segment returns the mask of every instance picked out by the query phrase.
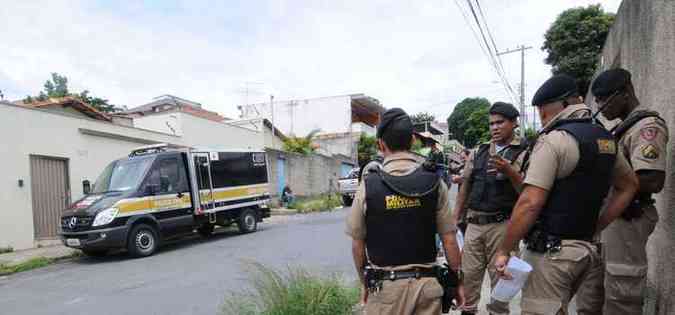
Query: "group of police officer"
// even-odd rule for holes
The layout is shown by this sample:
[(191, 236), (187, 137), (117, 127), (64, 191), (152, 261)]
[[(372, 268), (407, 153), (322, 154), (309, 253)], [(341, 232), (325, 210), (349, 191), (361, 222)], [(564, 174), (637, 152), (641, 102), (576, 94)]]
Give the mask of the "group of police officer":
[[(484, 275), (488, 272), (493, 289), (499, 279), (510, 279), (507, 265), (511, 256), (518, 256), (534, 267), (522, 290), (522, 314), (567, 314), (569, 301), (576, 296), (577, 314), (641, 314), (647, 265), (645, 245), (658, 219), (652, 196), (663, 189), (666, 165), (665, 154), (668, 132), (665, 121), (655, 112), (644, 109), (636, 96), (630, 73), (622, 68), (602, 72), (592, 83), (591, 90), (599, 109), (595, 115), (583, 102), (574, 78), (566, 75), (554, 75), (537, 90), (532, 101), (544, 126), (530, 143), (516, 136), (519, 112), (510, 104), (498, 102), (491, 106), (488, 116), (491, 140), (472, 151), (462, 173), (462, 184), (453, 208), (449, 211), (448, 185), (440, 179), (436, 167), (409, 151), (413, 141), (413, 123), (402, 109), (394, 108), (383, 113), (377, 132), (377, 144), (384, 161), (365, 171), (347, 220), (347, 234), (351, 236), (354, 264), (363, 286), (361, 299), (366, 314), (442, 314), (452, 301), (463, 314), (477, 314)], [(509, 314), (509, 304), (491, 299), (486, 310), (491, 314)], [(464, 216), (468, 225), (461, 251), (457, 242), (457, 225)], [(440, 237), (448, 269), (437, 266), (436, 234)], [(620, 121), (609, 131), (596, 116), (603, 113), (605, 123)]]

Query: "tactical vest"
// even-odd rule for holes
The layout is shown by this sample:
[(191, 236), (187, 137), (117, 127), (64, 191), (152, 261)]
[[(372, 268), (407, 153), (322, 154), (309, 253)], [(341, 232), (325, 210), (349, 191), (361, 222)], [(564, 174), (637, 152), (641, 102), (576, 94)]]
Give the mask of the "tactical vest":
[(415, 171), (405, 176), (392, 176), (381, 170), (372, 171), (365, 176), (367, 210), (366, 211), (366, 247), (369, 260), (377, 266), (395, 266), (411, 264), (422, 264), (435, 262), (437, 251), (435, 242), (436, 226), (436, 212), (438, 204), (438, 196), (439, 176), (419, 166)]
[[(474, 163), (474, 167), (471, 174), (471, 188), (468, 205), (469, 209), (485, 212), (489, 212), (510, 214), (519, 196), (508, 177), (502, 175), (500, 179), (494, 174), (487, 174), (489, 155), (489, 144), (483, 144), (479, 148), (475, 156)], [(510, 145), (504, 149), (504, 153), (502, 157), (512, 163), (516, 160), (520, 153), (525, 150), (526, 145), (523, 144), (519, 145)]]
[(592, 240), (594, 235), (601, 207), (611, 185), (610, 181), (617, 154), (617, 145), (612, 135), (606, 130), (598, 125), (592, 124), (590, 119), (575, 119), (571, 120), (561, 120), (555, 123), (549, 130), (562, 130), (573, 136), (577, 141), (580, 154), (578, 164), (569, 176), (555, 180), (546, 203), (542, 209), (539, 217), (537, 227), (542, 229), (549, 234), (563, 239)]

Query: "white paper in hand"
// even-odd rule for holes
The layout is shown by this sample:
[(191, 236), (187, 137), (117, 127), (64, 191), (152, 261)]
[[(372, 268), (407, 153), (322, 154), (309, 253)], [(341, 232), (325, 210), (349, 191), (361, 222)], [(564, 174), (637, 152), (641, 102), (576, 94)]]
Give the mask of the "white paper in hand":
[(492, 298), (504, 302), (508, 302), (515, 297), (515, 296), (523, 287), (532, 269), (531, 265), (517, 257), (511, 257), (506, 268), (507, 272), (511, 274), (512, 278), (511, 280), (500, 279), (496, 285), (492, 293)]
[(463, 250), (464, 242), (464, 237), (461, 231), (458, 230), (456, 234), (456, 238), (457, 244), (459, 248), (460, 252), (461, 251)]

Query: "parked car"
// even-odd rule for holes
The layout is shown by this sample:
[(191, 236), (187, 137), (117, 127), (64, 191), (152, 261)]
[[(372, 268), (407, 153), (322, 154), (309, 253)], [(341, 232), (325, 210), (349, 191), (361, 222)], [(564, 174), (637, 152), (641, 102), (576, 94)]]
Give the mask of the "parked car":
[(338, 180), (338, 188), (342, 198), (344, 206), (351, 206), (356, 192), (359, 184), (359, 174), (360, 169), (358, 167), (352, 169), (347, 176)]

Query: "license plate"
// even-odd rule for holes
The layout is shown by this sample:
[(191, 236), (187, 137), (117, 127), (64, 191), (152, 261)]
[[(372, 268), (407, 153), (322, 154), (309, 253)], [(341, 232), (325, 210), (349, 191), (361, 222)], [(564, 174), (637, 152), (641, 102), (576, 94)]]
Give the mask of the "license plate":
[(66, 239), (66, 244), (69, 246), (80, 246), (81, 244), (79, 239), (74, 239), (68, 238), (70, 239)]

